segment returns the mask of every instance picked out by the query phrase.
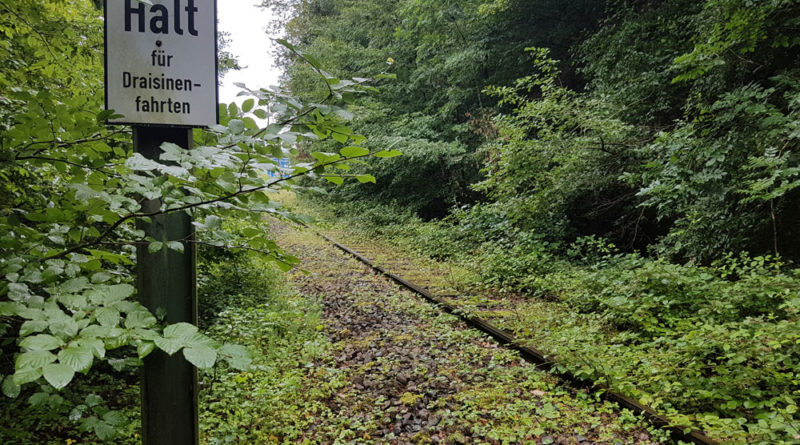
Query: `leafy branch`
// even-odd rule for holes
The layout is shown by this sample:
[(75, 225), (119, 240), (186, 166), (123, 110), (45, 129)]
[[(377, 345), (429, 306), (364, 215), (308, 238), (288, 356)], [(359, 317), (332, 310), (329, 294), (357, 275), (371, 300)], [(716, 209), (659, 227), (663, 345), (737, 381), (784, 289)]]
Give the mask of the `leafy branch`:
[[(314, 170), (306, 170), (299, 173), (285, 176), (261, 186), (249, 188), (241, 188), (237, 191), (223, 196), (198, 202), (162, 210), (150, 212), (142, 212), (130, 213), (123, 216), (109, 227), (97, 237), (74, 246), (61, 252), (44, 257), (39, 260), (42, 262), (53, 259), (58, 259), (63, 258), (70, 254), (83, 250), (96, 245), (102, 242), (107, 238), (114, 233), (116, 229), (126, 222), (134, 219), (147, 218), (183, 211), (210, 206), (214, 204), (227, 201), (243, 195), (249, 194), (266, 190), (279, 184), (304, 176), (312, 172)], [(369, 157), (371, 155), (362, 155), (319, 164), (314, 166), (314, 169), (324, 168), (330, 166), (346, 161)]]

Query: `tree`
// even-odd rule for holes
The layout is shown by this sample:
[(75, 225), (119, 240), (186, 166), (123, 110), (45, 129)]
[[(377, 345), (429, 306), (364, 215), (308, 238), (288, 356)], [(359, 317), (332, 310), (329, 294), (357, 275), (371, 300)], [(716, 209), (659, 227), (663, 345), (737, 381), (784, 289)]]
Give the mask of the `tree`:
[[(299, 0), (288, 2), (264, 1), (288, 17), (286, 29), (288, 39), (314, 57), (335, 75), (345, 77), (359, 76), (386, 67), (387, 60), (397, 80), (381, 84), (379, 93), (359, 104), (359, 118), (354, 124), (357, 130), (378, 143), (393, 144), (408, 155), (401, 161), (382, 164), (369, 172), (379, 178), (378, 185), (362, 188), (345, 187), (336, 191), (347, 199), (377, 199), (383, 202), (396, 202), (426, 217), (442, 217), (454, 205), (473, 202), (480, 197), (469, 186), (480, 179), (476, 150), (493, 132), (490, 124), (491, 116), (496, 113), (490, 99), (482, 92), (487, 85), (508, 83), (525, 74), (528, 68), (524, 48), (533, 44), (555, 47), (563, 55), (584, 29), (591, 28), (602, 11), (602, 2), (510, 1), (436, 1), (418, 0), (363, 2), (348, 0)], [(289, 55), (283, 59), (289, 86), (297, 95), (318, 94), (326, 87), (315, 81), (307, 67)]]
[[(136, 227), (135, 222), (165, 213), (186, 212), (193, 214), (203, 242), (231, 249), (247, 248), (261, 251), (286, 270), (297, 262), (260, 231), (224, 232), (219, 220), (232, 214), (258, 221), (265, 212), (287, 219), (298, 218), (269, 199), (266, 190), (297, 187), (295, 178), (311, 176), (340, 184), (349, 177), (365, 183), (374, 179), (368, 176), (340, 174), (349, 163), (368, 156), (391, 157), (398, 152), (373, 152), (361, 147), (365, 139), (345, 125), (350, 114), (339, 107), (344, 97), (369, 91), (368, 79), (335, 83), (317, 103), (306, 104), (280, 90), (245, 90), (251, 97), (240, 107), (234, 104), (220, 107), (220, 124), (206, 130), (195, 130), (196, 150), (188, 151), (173, 144), (164, 144), (158, 162), (133, 153), (128, 129), (103, 124), (114, 112), (103, 110), (102, 18), (91, 1), (3, 0), (1, 4), (0, 29), (8, 38), (0, 42), (0, 51), (7, 62), (0, 69), (0, 126), (0, 193), (3, 205), (0, 215), (0, 329), (3, 339), (3, 360), (0, 369), (3, 393), (9, 398), (38, 393), (36, 399), (59, 405), (65, 401), (54, 390), (68, 391), (77, 374), (94, 372), (99, 361), (119, 366), (135, 366), (157, 347), (170, 355), (180, 352), (197, 367), (208, 367), (221, 360), (235, 367), (248, 367), (242, 347), (216, 344), (190, 324), (162, 325), (158, 316), (136, 302), (132, 283), (135, 246), (145, 244), (152, 253), (161, 249), (183, 250), (186, 240), (152, 240)], [(311, 153), (314, 160), (288, 168), (273, 180), (265, 172), (278, 169), (274, 157), (283, 155), (305, 140), (338, 140), (337, 153)], [(83, 416), (83, 424), (107, 439), (121, 419), (116, 414), (100, 418)], [(142, 209), (142, 200), (161, 198), (163, 207), (150, 213)], [(269, 119), (270, 125), (259, 129), (253, 117)], [(302, 57), (288, 42), (287, 48)], [(333, 80), (318, 71), (329, 84)]]

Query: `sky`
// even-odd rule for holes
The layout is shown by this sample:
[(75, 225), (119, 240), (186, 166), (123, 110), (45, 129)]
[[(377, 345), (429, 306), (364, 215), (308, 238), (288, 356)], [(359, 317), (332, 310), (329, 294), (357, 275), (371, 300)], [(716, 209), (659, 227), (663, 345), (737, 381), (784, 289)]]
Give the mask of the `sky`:
[(265, 30), (270, 17), (270, 10), (255, 6), (260, 4), (260, 0), (219, 0), (218, 9), (219, 30), (229, 32), (230, 44), (227, 49), (237, 57), (240, 65), (244, 68), (239, 71), (230, 71), (223, 76), (219, 92), (221, 103), (229, 103), (233, 101), (241, 103), (245, 98), (235, 96), (242, 90), (232, 84), (236, 82), (242, 82), (252, 90), (278, 84), (279, 70), (273, 66), (271, 53), (274, 52), (274, 43), (269, 39), (280, 36), (268, 36)]

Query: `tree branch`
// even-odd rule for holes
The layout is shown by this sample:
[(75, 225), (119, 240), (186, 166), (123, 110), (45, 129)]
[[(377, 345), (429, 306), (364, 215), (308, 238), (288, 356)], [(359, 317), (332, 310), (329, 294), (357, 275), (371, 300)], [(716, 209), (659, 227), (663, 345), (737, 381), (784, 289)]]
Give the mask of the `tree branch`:
[[(127, 134), (128, 132), (124, 130), (116, 130), (107, 135), (103, 135), (97, 133), (89, 137), (72, 141), (57, 143), (57, 140), (39, 141), (34, 141), (19, 147), (12, 147), (12, 151), (23, 151), (37, 145), (46, 145), (58, 148), (66, 148), (75, 145), (92, 142), (96, 142), (108, 140), (111, 137), (120, 134)], [(34, 152), (33, 155), (37, 155), (45, 149), (41, 148)], [(24, 157), (19, 157), (15, 159), (24, 159)]]
[(273, 257), (277, 261), (288, 266), (294, 267), (294, 265), (288, 261), (283, 259), (283, 256), (274, 251), (259, 249), (252, 248), (247, 246), (231, 245), (218, 245), (211, 243), (194, 240), (195, 241), (187, 241), (193, 244), (200, 245), (204, 245), (212, 247), (225, 249), (236, 250), (242, 250), (254, 252), (267, 255)]
[[(139, 218), (153, 217), (208, 206), (212, 204), (228, 201), (239, 196), (266, 190), (278, 184), (309, 174), (314, 169), (310, 169), (305, 172), (285, 176), (261, 186), (244, 189), (222, 196), (216, 198), (180, 206), (168, 209), (151, 212), (133, 213), (123, 216), (95, 238), (76, 245), (61, 252), (41, 258), (40, 261), (45, 261), (53, 259), (61, 259), (68, 255), (96, 245), (100, 243), (124, 223), (131, 220)], [(371, 155), (369, 154), (361, 156), (349, 157), (326, 163), (315, 166), (314, 168), (327, 167), (345, 161), (368, 157)]]
[(61, 159), (45, 157), (41, 156), (22, 156), (24, 157), (19, 157), (13, 160), (19, 161), (24, 160), (38, 160), (52, 162), (58, 162), (77, 167), (99, 172), (110, 176), (115, 174), (107, 170), (101, 168), (97, 168), (84, 165), (71, 161)]

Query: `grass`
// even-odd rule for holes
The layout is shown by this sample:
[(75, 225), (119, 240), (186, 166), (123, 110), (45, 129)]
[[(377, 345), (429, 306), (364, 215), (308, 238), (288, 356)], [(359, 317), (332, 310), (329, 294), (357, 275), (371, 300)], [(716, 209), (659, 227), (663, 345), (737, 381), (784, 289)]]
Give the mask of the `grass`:
[(779, 269), (774, 259), (732, 255), (707, 268), (617, 254), (612, 247), (593, 239), (576, 245), (559, 257), (540, 247), (507, 249), (490, 240), (468, 241), (481, 236), (462, 232), (463, 228), (444, 222), (424, 222), (389, 208), (358, 203), (327, 206), (314, 199), (299, 204), (318, 219), (317, 225), (345, 245), (387, 264), (388, 269), (420, 285), (427, 286), (466, 313), (476, 314), (515, 334), (521, 340), (556, 357), (571, 373), (596, 379), (668, 415), (678, 425), (693, 425), (726, 444), (800, 444), (800, 421), (796, 401), (800, 396), (800, 273), (795, 269)]

